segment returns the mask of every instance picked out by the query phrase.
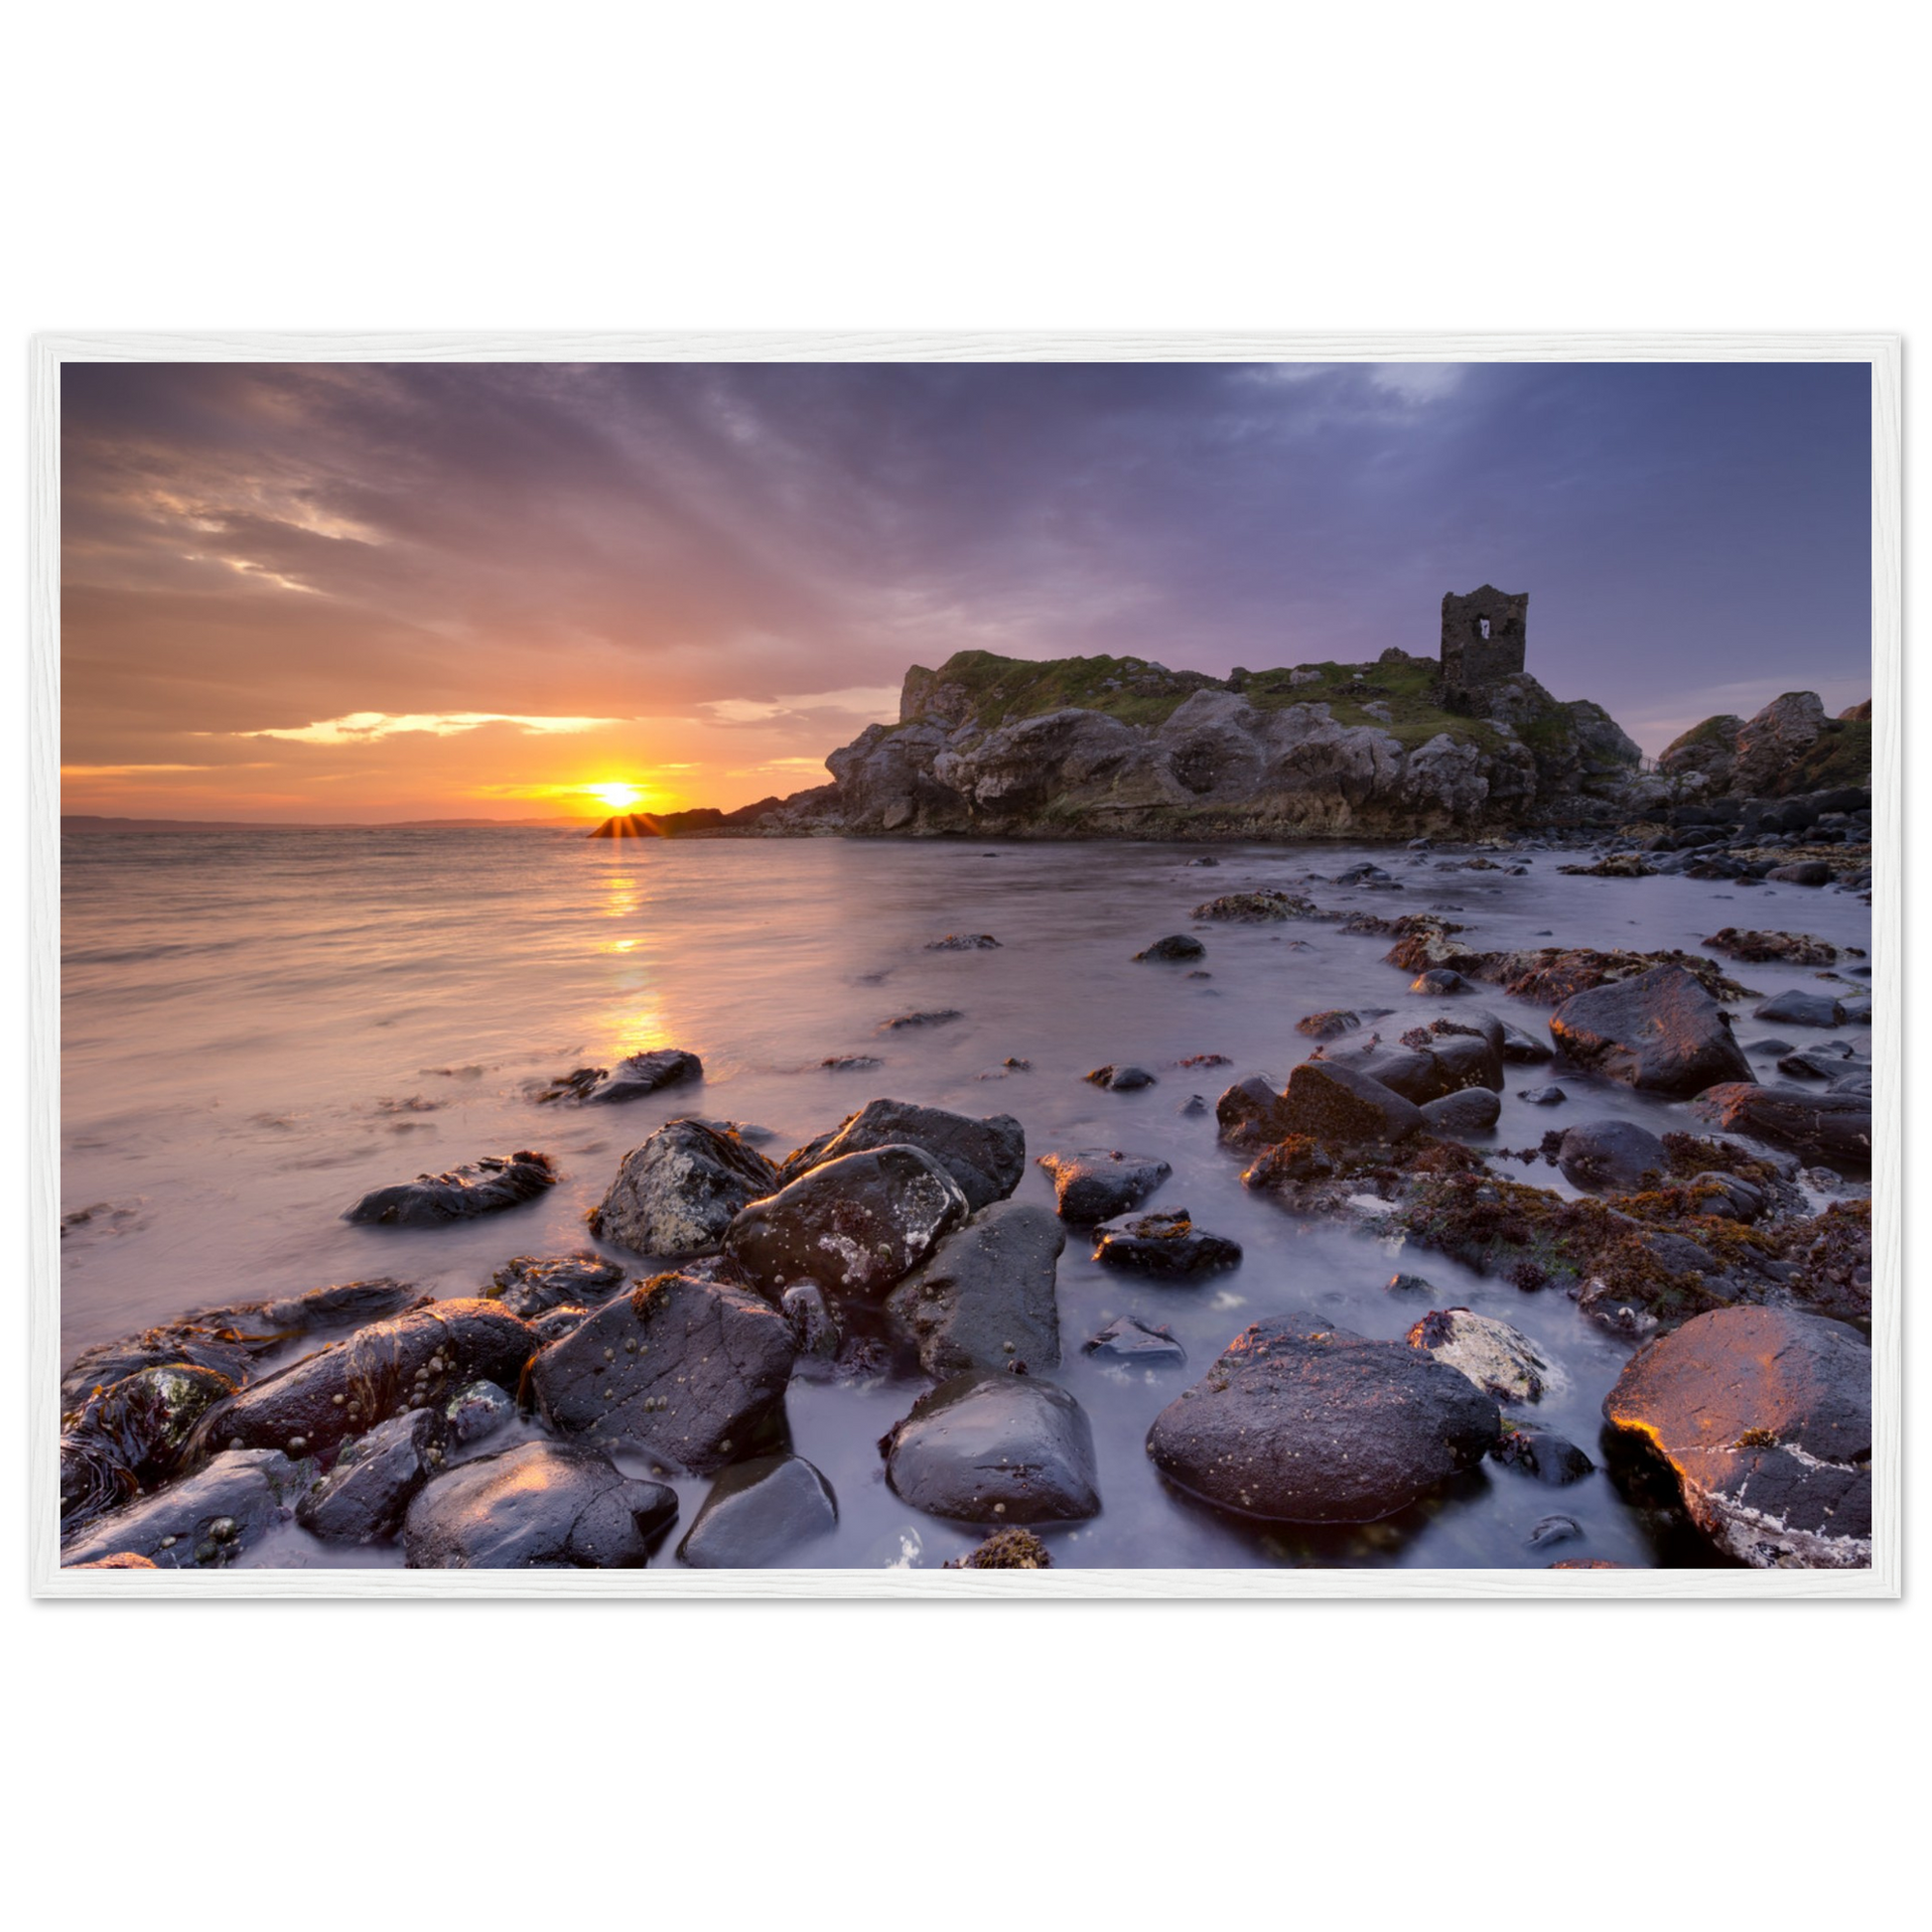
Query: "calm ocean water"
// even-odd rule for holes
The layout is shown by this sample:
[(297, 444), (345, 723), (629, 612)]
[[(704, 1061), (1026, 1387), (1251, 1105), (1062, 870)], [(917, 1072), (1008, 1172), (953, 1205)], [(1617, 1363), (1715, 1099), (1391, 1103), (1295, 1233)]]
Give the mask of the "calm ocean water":
[[(1244, 1265), (1197, 1288), (1166, 1288), (1098, 1269), (1075, 1238), (1059, 1264), (1065, 1382), (1089, 1412), (1100, 1456), (1101, 1517), (1053, 1539), (1059, 1564), (1163, 1567), (1315, 1563), (1542, 1567), (1554, 1553), (1526, 1545), (1530, 1525), (1559, 1509), (1586, 1532), (1555, 1552), (1644, 1565), (1666, 1559), (1602, 1473), (1558, 1491), (1491, 1464), (1426, 1508), (1366, 1529), (1321, 1533), (1235, 1525), (1174, 1499), (1142, 1450), (1148, 1423), (1248, 1321), (1307, 1305), (1368, 1335), (1398, 1337), (1427, 1306), (1464, 1305), (1521, 1326), (1570, 1373), (1538, 1417), (1595, 1453), (1601, 1400), (1628, 1352), (1556, 1294), (1533, 1295), (1333, 1227), (1303, 1225), (1244, 1190), (1208, 1117), (1184, 1118), (1181, 1103), (1256, 1071), (1282, 1080), (1311, 1047), (1295, 1022), (1327, 1006), (1389, 1006), (1388, 1035), (1432, 1013), (1379, 958), (1387, 943), (1316, 926), (1212, 929), (1205, 982), (1130, 959), (1211, 895), (1333, 874), (1362, 856), (1394, 868), (1405, 892), (1311, 888), (1320, 903), (1387, 913), (1450, 905), (1479, 942), (1691, 947), (1725, 922), (1787, 926), (1865, 946), (1869, 908), (1841, 894), (1557, 877), (1558, 855), (1538, 855), (1530, 877), (1436, 872), (1385, 849), (1217, 847), (1218, 870), (1187, 868), (1199, 848), (1107, 844), (978, 847), (963, 843), (694, 841), (616, 845), (559, 830), (374, 830), (66, 837), (63, 868), (63, 1211), (101, 1208), (62, 1242), (64, 1353), (204, 1305), (393, 1273), (443, 1297), (473, 1294), (506, 1258), (591, 1246), (583, 1222), (624, 1155), (663, 1121), (689, 1112), (768, 1127), (778, 1156), (878, 1095), (1022, 1120), (1031, 1154), (1099, 1142), (1167, 1158), (1175, 1174), (1155, 1199), (1244, 1243)], [(787, 1399), (793, 1445), (828, 1475), (841, 1501), (840, 1530), (801, 1563), (941, 1563), (979, 1538), (903, 1506), (886, 1487), (875, 1442), (909, 1406), (920, 1385), (798, 1382)], [(370, 1187), (523, 1146), (552, 1153), (564, 1178), (542, 1201), (442, 1231), (349, 1227), (341, 1213)], [(608, 1111), (536, 1107), (530, 1091), (552, 1075), (661, 1044), (701, 1053), (707, 1082)], [(1095, 1367), (1078, 1344), (1123, 1311), (1169, 1324), (1189, 1350), (1188, 1368), (1161, 1375)], [(1680, 1114), (1611, 1084), (1565, 1073), (1564, 1123), (1613, 1114), (1676, 1126)], [(252, 1554), (259, 1563), (346, 1562), (292, 1526)], [(1159, 1085), (1116, 1095), (1079, 1077), (1106, 1060), (1152, 1066)], [(1533, 1146), (1555, 1119), (1510, 1095), (1497, 1140)], [(958, 1007), (956, 1025), (881, 1036), (895, 1013)], [(1426, 1274), (1440, 1291), (1427, 1305), (1384, 1293), (1397, 1267)], [(924, 943), (952, 932), (992, 932), (997, 951), (927, 952)], [(1803, 971), (1755, 966), (1744, 976), (1767, 993), (1811, 982)], [(1548, 1014), (1500, 995), (1484, 1004), (1536, 1032)], [(863, 1051), (884, 1059), (871, 1073), (832, 1073), (820, 1060)], [(1234, 1066), (1194, 1073), (1176, 1061), (1225, 1052)], [(1051, 1204), (1045, 1175), (1030, 1170), (1020, 1195)], [(706, 1485), (679, 1482), (687, 1524)], [(1512, 1067), (1512, 1090), (1548, 1076)]]

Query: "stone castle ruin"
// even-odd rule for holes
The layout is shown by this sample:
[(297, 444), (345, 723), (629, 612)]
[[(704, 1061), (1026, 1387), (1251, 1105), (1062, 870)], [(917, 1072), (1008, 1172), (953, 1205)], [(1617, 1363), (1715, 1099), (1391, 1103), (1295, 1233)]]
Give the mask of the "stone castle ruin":
[(1527, 594), (1505, 594), (1486, 584), (1468, 595), (1445, 594), (1442, 607), (1441, 665), (1444, 708), (1466, 713), (1482, 711), (1484, 695), (1511, 676), (1525, 671)]

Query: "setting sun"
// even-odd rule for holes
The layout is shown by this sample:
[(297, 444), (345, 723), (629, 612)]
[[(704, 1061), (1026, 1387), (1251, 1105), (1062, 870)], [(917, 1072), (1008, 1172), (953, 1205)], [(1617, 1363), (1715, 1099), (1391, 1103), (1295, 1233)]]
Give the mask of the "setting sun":
[(644, 795), (639, 787), (625, 782), (612, 782), (583, 787), (589, 794), (598, 798), (614, 813), (625, 813), (634, 809)]

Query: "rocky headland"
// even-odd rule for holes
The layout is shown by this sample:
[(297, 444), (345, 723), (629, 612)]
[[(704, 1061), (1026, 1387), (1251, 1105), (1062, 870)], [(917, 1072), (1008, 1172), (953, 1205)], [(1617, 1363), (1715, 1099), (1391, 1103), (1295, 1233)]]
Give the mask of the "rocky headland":
[(1524, 669), (1449, 685), (1442, 661), (1391, 649), (1367, 664), (1320, 663), (1217, 678), (1133, 658), (1093, 657), (1031, 661), (971, 650), (905, 675), (897, 723), (872, 726), (826, 759), (832, 782), (726, 812), (710, 808), (608, 820), (591, 836), (862, 836), (1181, 840), (1399, 839), (1544, 831), (1556, 837), (1631, 824), (1782, 830), (1861, 806), (1869, 778), (1869, 703), (1830, 720), (1815, 693), (1785, 693), (1749, 721), (1715, 717), (1681, 736), (1648, 770), (1638, 748), (1599, 704), (1557, 700)]

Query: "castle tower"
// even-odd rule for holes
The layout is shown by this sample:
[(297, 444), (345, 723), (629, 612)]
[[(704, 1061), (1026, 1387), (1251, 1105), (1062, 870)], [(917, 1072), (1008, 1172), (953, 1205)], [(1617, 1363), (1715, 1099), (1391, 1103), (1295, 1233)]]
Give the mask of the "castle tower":
[(1444, 705), (1450, 710), (1480, 712), (1485, 695), (1504, 679), (1525, 670), (1527, 594), (1505, 594), (1486, 584), (1468, 595), (1445, 594), (1442, 607), (1441, 664)]

